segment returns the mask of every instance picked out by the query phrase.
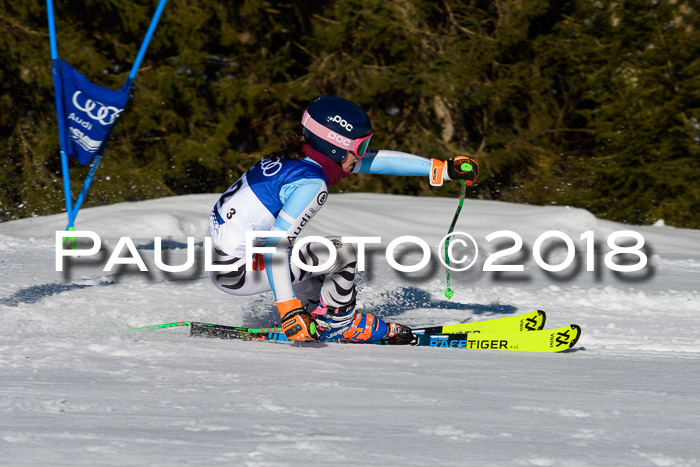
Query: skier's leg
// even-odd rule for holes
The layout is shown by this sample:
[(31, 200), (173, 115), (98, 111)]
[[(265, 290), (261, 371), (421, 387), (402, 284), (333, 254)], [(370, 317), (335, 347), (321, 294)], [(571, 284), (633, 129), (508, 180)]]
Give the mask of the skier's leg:
[[(313, 277), (316, 281), (322, 280), (322, 285), (320, 292), (321, 300), (336, 308), (350, 305), (354, 305), (356, 293), (354, 283), (357, 261), (356, 251), (353, 245), (348, 243), (343, 244), (338, 237), (326, 237), (335, 247), (336, 260), (332, 265), (320, 272), (312, 273), (301, 268), (291, 261), (290, 267), (292, 279), (296, 292), (298, 283), (305, 283)], [(331, 253), (326, 245), (319, 243), (308, 243), (299, 249), (299, 259), (304, 265), (315, 266), (328, 262)]]
[[(413, 337), (410, 328), (394, 323), (387, 323), (371, 314), (355, 311), (356, 291), (354, 283), (357, 261), (356, 252), (352, 244), (344, 244), (336, 237), (327, 237), (334, 244), (337, 257), (335, 263), (325, 272), (319, 296), (319, 305), (311, 313), (323, 330), (321, 339), (330, 340), (339, 340), (362, 343), (371, 343), (387, 340), (396, 343), (405, 343)], [(303, 264), (315, 265), (325, 263), (328, 259), (330, 254), (326, 245), (310, 243), (300, 248), (299, 257)], [(303, 278), (304, 270), (292, 264), (291, 268), (293, 277)]]
[(253, 258), (253, 270), (247, 272), (246, 267), (245, 258), (241, 257), (233, 256), (227, 254), (212, 245), (212, 266), (226, 266), (227, 271), (208, 271), (209, 278), (220, 290), (229, 294), (240, 296), (254, 295), (271, 291), (271, 289), (264, 268), (264, 263), (262, 257), (255, 255)]
[(319, 275), (310, 277), (300, 282), (293, 283), (296, 296), (300, 301), (302, 305), (310, 311), (316, 309), (319, 305), (320, 299), (319, 299), (325, 276), (323, 273)]
[[(319, 305), (319, 299), (322, 289), (328, 290), (329, 302), (336, 307), (352, 304), (354, 308), (355, 294), (354, 281), (356, 258), (354, 247), (350, 244), (342, 245), (337, 237), (328, 237), (336, 248), (336, 262), (322, 271), (310, 272), (300, 268), (290, 261), (290, 274), (295, 294), (302, 304), (313, 310)], [(272, 291), (264, 267), (271, 267), (263, 262), (261, 256), (253, 255), (253, 271), (246, 271), (245, 258), (229, 255), (212, 245), (212, 266), (225, 266), (226, 271), (209, 271), (208, 275), (217, 288), (229, 294), (241, 296), (257, 294)], [(303, 246), (299, 253), (301, 262), (311, 267), (328, 261), (330, 253), (323, 244), (311, 243)]]
[[(343, 244), (337, 237), (326, 237), (335, 245), (336, 261), (325, 270), (314, 272), (306, 271), (290, 261), (290, 272), (294, 290), (301, 302), (324, 329), (323, 338), (329, 340), (339, 340), (370, 343), (386, 340), (402, 343), (411, 335), (409, 328), (393, 323), (387, 323), (370, 314), (355, 311), (356, 290), (354, 284), (356, 268), (356, 253), (352, 244)], [(246, 271), (245, 259), (228, 255), (212, 246), (212, 264), (218, 266), (225, 265), (236, 271), (209, 271), (209, 277), (220, 290), (233, 295), (252, 295), (272, 291), (262, 261), (254, 261), (255, 270)], [(298, 251), (301, 262), (310, 266), (327, 263), (330, 256), (329, 248), (319, 243), (308, 243)]]

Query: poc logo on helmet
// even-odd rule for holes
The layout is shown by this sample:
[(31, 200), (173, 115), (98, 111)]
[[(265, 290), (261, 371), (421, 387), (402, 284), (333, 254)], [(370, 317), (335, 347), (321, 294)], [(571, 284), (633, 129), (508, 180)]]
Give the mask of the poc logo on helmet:
[(348, 123), (346, 120), (342, 119), (339, 115), (335, 115), (334, 117), (328, 117), (327, 121), (332, 122), (334, 122), (340, 124), (340, 126), (344, 128), (348, 131), (352, 131), (353, 127), (353, 125)]
[(340, 144), (349, 148), (352, 141), (352, 140), (349, 139), (343, 136), (331, 131), (329, 131), (328, 136), (327, 134), (326, 139), (337, 144), (335, 145)]

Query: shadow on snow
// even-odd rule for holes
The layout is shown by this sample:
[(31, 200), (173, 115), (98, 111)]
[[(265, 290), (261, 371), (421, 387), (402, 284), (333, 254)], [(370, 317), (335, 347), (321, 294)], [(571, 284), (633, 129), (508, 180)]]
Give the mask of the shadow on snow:
[(435, 299), (429, 293), (417, 288), (411, 287), (402, 287), (398, 291), (389, 293), (383, 293), (381, 297), (385, 298), (382, 303), (364, 311), (372, 313), (381, 318), (387, 318), (400, 315), (410, 310), (419, 309), (464, 310), (476, 315), (514, 314), (518, 310), (514, 306), (495, 303), (485, 305), (483, 304), (467, 304), (445, 300)]
[[(36, 285), (21, 289), (9, 297), (0, 299), (0, 304), (15, 307), (22, 303), (35, 303), (46, 297), (72, 290), (93, 287), (93, 285), (81, 284), (66, 284), (55, 283), (51, 284), (46, 284)], [(116, 284), (112, 281), (103, 281), (96, 285), (105, 286)]]

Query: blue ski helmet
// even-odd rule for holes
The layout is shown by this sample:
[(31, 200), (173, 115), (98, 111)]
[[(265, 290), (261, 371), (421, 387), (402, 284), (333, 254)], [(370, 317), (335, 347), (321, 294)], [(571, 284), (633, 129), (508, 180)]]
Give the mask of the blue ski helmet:
[(303, 134), (312, 148), (340, 164), (349, 150), (360, 158), (366, 154), (372, 134), (371, 123), (368, 116), (361, 108), (346, 100), (338, 97), (324, 96), (316, 99), (307, 107), (302, 118)]

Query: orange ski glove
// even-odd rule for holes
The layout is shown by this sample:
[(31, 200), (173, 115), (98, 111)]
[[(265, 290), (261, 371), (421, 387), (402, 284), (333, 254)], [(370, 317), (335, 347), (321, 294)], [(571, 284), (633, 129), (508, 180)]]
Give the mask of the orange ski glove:
[(277, 307), (280, 313), (282, 324), (282, 329), (288, 339), (296, 341), (318, 341), (320, 337), (320, 333), (316, 322), (306, 310), (302, 307), (301, 302), (296, 298), (281, 302), (277, 302)]

